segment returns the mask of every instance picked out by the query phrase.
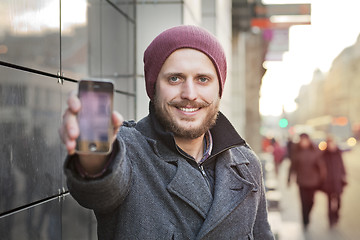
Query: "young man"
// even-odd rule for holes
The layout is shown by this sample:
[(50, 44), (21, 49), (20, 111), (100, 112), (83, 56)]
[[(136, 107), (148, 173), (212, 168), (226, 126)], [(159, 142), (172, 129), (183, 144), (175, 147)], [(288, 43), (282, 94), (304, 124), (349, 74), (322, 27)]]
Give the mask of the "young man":
[(74, 154), (75, 140), (79, 134), (76, 115), (81, 106), (77, 96), (71, 96), (68, 101), (69, 106), (64, 115), (64, 120), (60, 133), (69, 153), (65, 166), (68, 187), (73, 197), (83, 206), (94, 210), (98, 223), (98, 239), (258, 239), (265, 240), (273, 238), (267, 218), (267, 210), (260, 164), (256, 156), (226, 118), (218, 111), (226, 76), (226, 59), (222, 48), (214, 36), (201, 28), (193, 26), (180, 26), (166, 30), (153, 40), (144, 53), (144, 64), (146, 88), (150, 101), (149, 115), (137, 123), (131, 122), (123, 122), (119, 113), (113, 112), (113, 123), (115, 130), (113, 148), (111, 155), (101, 158), (94, 156), (81, 156)]

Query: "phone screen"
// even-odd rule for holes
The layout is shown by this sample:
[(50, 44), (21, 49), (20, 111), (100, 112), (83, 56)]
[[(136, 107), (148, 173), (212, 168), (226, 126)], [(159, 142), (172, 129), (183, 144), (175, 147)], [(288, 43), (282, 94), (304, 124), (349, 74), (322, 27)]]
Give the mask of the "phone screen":
[(111, 123), (111, 117), (113, 105), (113, 84), (109, 82), (81, 80), (79, 84), (79, 91), (78, 95), (81, 102), (81, 109), (78, 115), (78, 120), (80, 131), (80, 135), (77, 142), (77, 148), (78, 152), (93, 153), (106, 153), (110, 151), (111, 145), (112, 130)]

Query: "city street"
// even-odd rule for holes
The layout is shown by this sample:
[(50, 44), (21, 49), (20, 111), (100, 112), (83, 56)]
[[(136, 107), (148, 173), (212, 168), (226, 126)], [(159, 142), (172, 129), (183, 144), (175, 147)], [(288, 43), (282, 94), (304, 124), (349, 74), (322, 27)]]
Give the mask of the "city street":
[(360, 229), (359, 225), (360, 209), (359, 203), (360, 195), (360, 146), (359, 144), (351, 151), (343, 154), (348, 180), (348, 184), (344, 191), (341, 211), (340, 216), (340, 220), (337, 226), (330, 230), (327, 217), (327, 199), (325, 193), (318, 192), (315, 197), (315, 203), (311, 215), (310, 224), (306, 232), (303, 231), (301, 220), (300, 204), (297, 185), (293, 183), (288, 187), (286, 183), (289, 164), (288, 159), (283, 162), (279, 176), (277, 186), (279, 193), (280, 199), (278, 212), (270, 210), (270, 221), (276, 234), (278, 239), (283, 240), (355, 240), (360, 239)]

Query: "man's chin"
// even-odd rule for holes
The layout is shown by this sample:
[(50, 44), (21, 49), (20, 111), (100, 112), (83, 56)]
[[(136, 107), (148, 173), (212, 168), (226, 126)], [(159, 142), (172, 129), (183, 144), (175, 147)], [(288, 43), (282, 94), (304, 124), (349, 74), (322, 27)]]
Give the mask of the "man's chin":
[(181, 131), (181, 130), (177, 132), (174, 132), (174, 136), (179, 138), (192, 140), (195, 139), (196, 139), (203, 136), (205, 132), (192, 130), (185, 130)]
[(206, 111), (201, 110), (206, 110), (205, 108), (200, 110), (201, 111), (194, 115), (185, 116), (172, 111), (172, 108), (162, 108), (160, 104), (155, 101), (155, 113), (162, 126), (168, 131), (173, 133), (175, 137), (186, 139), (195, 139), (203, 136), (216, 122), (218, 111), (218, 104), (214, 105), (215, 106), (213, 109), (211, 108)]

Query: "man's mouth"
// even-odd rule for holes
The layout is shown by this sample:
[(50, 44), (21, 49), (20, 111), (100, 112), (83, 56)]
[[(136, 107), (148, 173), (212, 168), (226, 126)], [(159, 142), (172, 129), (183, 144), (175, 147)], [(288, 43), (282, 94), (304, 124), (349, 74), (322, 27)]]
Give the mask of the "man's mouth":
[(207, 107), (211, 104), (210, 103), (204, 102), (186, 101), (172, 101), (167, 104), (169, 105), (176, 108), (185, 113), (194, 113), (202, 109), (203, 108)]
[(187, 108), (179, 107), (181, 108), (177, 108), (179, 109), (184, 112), (185, 112), (189, 113), (198, 111), (200, 108)]

